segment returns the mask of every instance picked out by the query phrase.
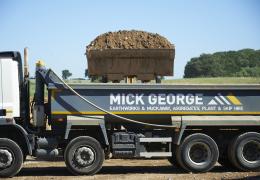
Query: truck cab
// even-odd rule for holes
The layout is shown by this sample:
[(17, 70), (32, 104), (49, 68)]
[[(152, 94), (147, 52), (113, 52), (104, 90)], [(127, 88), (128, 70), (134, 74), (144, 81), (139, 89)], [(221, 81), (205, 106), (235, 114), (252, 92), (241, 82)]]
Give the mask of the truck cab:
[(15, 175), (21, 168), (22, 163), (26, 156), (32, 152), (32, 148), (29, 140), (29, 136), (25, 129), (20, 125), (25, 117), (24, 104), (25, 103), (24, 98), (23, 87), (24, 83), (22, 67), (22, 63), (21, 56), (19, 52), (13, 52), (0, 52), (0, 170), (0, 175), (2, 176), (9, 177)]

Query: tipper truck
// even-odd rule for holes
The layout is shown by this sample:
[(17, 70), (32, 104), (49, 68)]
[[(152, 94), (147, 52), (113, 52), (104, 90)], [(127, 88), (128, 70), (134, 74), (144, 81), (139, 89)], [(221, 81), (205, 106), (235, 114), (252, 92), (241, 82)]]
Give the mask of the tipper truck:
[(35, 78), (35, 88), (34, 97), (30, 98), (30, 85), (27, 61), (27, 51), (25, 50), (24, 64), (19, 52), (12, 51), (0, 53), (0, 175), (4, 177), (12, 177), (18, 173), (27, 156), (52, 159), (56, 157), (62, 156), (69, 171), (76, 175), (93, 175), (101, 169), (104, 159), (111, 158), (167, 158), (175, 166), (183, 169), (188, 172), (206, 172), (211, 170), (217, 162), (226, 167), (231, 167), (244, 171), (257, 171), (260, 167), (260, 85), (182, 85), (150, 84), (97, 84), (93, 83), (87, 84), (67, 84), (53, 71), (49, 69), (40, 61), (36, 63)]

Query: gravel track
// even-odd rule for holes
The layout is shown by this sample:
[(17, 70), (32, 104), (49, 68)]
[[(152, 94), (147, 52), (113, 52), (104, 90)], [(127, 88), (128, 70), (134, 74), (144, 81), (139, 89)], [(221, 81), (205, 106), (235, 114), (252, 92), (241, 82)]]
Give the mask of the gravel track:
[(255, 180), (260, 179), (260, 172), (240, 172), (228, 170), (218, 164), (211, 172), (198, 174), (186, 173), (171, 166), (167, 160), (124, 160), (116, 159), (106, 160), (103, 167), (99, 173), (93, 176), (74, 176), (70, 174), (67, 170), (63, 161), (54, 162), (40, 161), (36, 161), (33, 159), (29, 159), (24, 165), (24, 166), (20, 173), (12, 179), (30, 179), (34, 179), (38, 180), (47, 179), (60, 179), (65, 180), (69, 179), (90, 180), (108, 180), (126, 179), (129, 180), (143, 180), (141, 179), (150, 180), (172, 180), (177, 179), (186, 180), (193, 179), (191, 180), (226, 179), (250, 179)]

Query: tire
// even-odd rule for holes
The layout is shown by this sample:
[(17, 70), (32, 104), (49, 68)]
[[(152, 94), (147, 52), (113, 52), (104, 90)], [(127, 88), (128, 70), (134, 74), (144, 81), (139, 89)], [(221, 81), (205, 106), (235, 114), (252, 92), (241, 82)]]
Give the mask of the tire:
[(176, 153), (176, 145), (174, 144), (172, 144), (172, 157), (169, 157), (168, 160), (172, 165), (173, 166), (179, 169), (181, 168), (181, 167), (178, 161), (177, 162)]
[(218, 160), (219, 154), (218, 146), (217, 145), (213, 139), (207, 135), (199, 133), (198, 133), (187, 136), (182, 143), (177, 147), (176, 154), (178, 164), (185, 170), (189, 172), (206, 172), (212, 169), (215, 165)]
[(219, 155), (218, 162), (219, 164), (225, 168), (227, 168), (231, 170), (235, 169), (234, 168), (234, 167), (230, 161), (228, 157), (228, 146), (226, 146), (221, 148), (224, 148)]
[(64, 156), (65, 162), (66, 165), (69, 171), (75, 175), (93, 175), (97, 173), (102, 167), (102, 166), (104, 159), (104, 153), (103, 149), (100, 144), (97, 140), (91, 137), (85, 136), (81, 136), (74, 139), (67, 145)]
[(233, 165), (235, 167), (240, 170), (245, 171), (256, 171), (260, 170), (260, 134), (255, 132), (248, 132), (243, 134), (239, 135), (232, 140), (229, 146), (228, 151), (228, 156), (230, 161)]
[(179, 169), (181, 167), (180, 164), (179, 164), (174, 156), (170, 157), (169, 156), (168, 160), (171, 164), (172, 166)]
[(230, 161), (228, 157), (226, 156), (222, 157), (219, 157), (218, 162), (220, 165), (228, 169), (232, 170), (236, 169), (235, 168), (233, 165)]
[(0, 169), (0, 176), (3, 177), (12, 177), (14, 176), (21, 170), (23, 162), (23, 153), (21, 149), (17, 144), (17, 143), (9, 139), (5, 138), (0, 138), (0, 163), (2, 166)]

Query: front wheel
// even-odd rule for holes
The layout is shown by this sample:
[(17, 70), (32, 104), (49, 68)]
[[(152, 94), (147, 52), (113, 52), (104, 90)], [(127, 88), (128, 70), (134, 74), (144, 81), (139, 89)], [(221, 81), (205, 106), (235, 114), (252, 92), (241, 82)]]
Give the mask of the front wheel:
[(13, 141), (9, 139), (5, 138), (0, 138), (0, 176), (3, 177), (11, 177), (17, 174), (20, 170), (22, 166), (23, 160), (23, 154), (21, 148)]
[(91, 137), (85, 136), (81, 136), (74, 139), (67, 145), (64, 156), (65, 161), (66, 165), (70, 172), (71, 172), (76, 175), (93, 175), (97, 173), (102, 167), (102, 166), (104, 159), (104, 153), (103, 149), (100, 144), (97, 140)]

